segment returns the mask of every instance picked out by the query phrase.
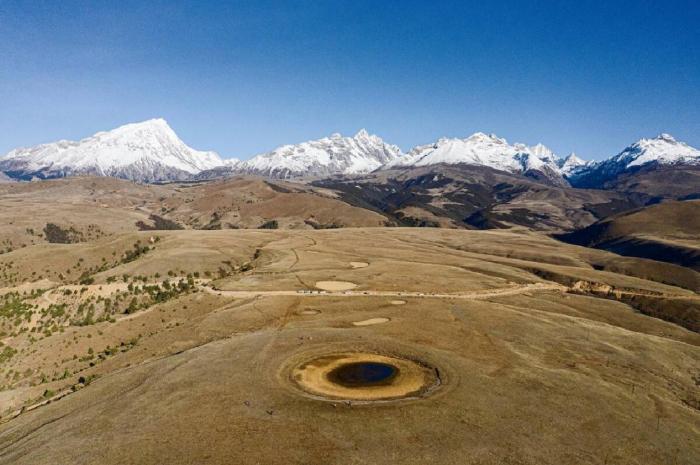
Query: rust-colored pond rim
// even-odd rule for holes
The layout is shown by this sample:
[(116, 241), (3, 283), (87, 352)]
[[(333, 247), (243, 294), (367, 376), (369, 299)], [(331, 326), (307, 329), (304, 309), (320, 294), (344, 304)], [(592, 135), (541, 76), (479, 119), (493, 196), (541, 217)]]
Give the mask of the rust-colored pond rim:
[(441, 387), (442, 383), (439, 369), (425, 362), (406, 357), (368, 352), (343, 352), (319, 355), (292, 367), (289, 373), (289, 378), (293, 386), (309, 397), (321, 400), (338, 401), (349, 400), (357, 403), (386, 402), (408, 399), (420, 399), (428, 396)]

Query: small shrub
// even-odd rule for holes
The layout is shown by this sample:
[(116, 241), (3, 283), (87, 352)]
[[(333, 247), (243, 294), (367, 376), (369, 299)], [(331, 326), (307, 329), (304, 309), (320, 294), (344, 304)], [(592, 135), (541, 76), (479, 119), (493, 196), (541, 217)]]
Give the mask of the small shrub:
[(258, 227), (258, 229), (278, 229), (279, 226), (277, 220), (269, 220)]

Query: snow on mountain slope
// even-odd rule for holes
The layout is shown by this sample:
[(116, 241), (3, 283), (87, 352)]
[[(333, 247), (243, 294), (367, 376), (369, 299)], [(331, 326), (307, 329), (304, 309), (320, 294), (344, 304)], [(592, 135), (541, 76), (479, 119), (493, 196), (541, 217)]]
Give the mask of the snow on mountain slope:
[(242, 173), (240, 166), (243, 162), (237, 159), (224, 159), (222, 165), (210, 169), (206, 169), (192, 176), (192, 180), (207, 180), (228, 178)]
[(572, 153), (567, 158), (560, 158), (544, 145), (510, 144), (504, 139), (478, 132), (465, 139), (443, 138), (434, 143), (415, 147), (406, 155), (397, 146), (386, 143), (379, 137), (362, 130), (352, 137), (337, 135), (293, 145), (285, 145), (242, 162), (235, 159), (223, 160), (215, 153), (194, 150), (181, 141), (164, 119), (153, 119), (139, 123), (129, 124), (77, 141), (60, 141), (28, 148), (15, 149), (0, 159), (0, 178), (7, 176), (14, 179), (48, 178), (87, 174), (119, 177), (142, 182), (213, 178), (245, 173), (281, 178), (304, 176), (320, 177), (341, 174), (359, 174), (400, 167), (422, 167), (440, 163), (478, 165), (512, 173), (522, 174), (546, 183), (565, 185), (567, 180), (576, 187), (600, 187), (623, 172), (654, 163), (661, 165), (700, 164), (700, 151), (664, 133), (653, 139), (642, 139), (611, 158), (600, 162), (585, 162)]
[(226, 164), (215, 152), (198, 151), (189, 147), (181, 141), (164, 119), (153, 119), (147, 121), (125, 125), (110, 131), (101, 132), (79, 141), (60, 141), (28, 148), (15, 149), (0, 159), (0, 169), (13, 177), (28, 179), (35, 177), (47, 178), (86, 174), (117, 177), (138, 181), (149, 182), (185, 179), (201, 171)]
[(490, 167), (499, 170), (514, 173), (540, 172), (558, 182), (563, 182), (561, 171), (562, 160), (544, 145), (540, 144), (530, 147), (523, 144), (510, 144), (504, 139), (478, 132), (465, 139), (451, 138), (441, 138), (436, 143), (415, 147), (404, 157), (398, 158), (387, 164), (384, 168), (415, 166), (426, 166), (440, 163), (451, 164), (467, 164)]
[(578, 170), (583, 169), (583, 167), (588, 166), (590, 162), (585, 161), (580, 158), (573, 152), (565, 158), (560, 161), (559, 165), (560, 171), (563, 176), (567, 177)]
[(397, 146), (388, 144), (376, 135), (370, 135), (363, 128), (354, 137), (344, 137), (339, 134), (334, 134), (329, 137), (293, 145), (284, 145), (270, 152), (258, 155), (246, 161), (241, 162), (235, 169), (240, 172), (280, 178), (299, 176), (324, 176), (338, 174), (357, 174), (370, 172), (391, 161), (396, 159), (402, 155), (401, 151)]
[(682, 142), (677, 141), (669, 134), (663, 133), (653, 139), (643, 139), (628, 147), (609, 161), (609, 165), (617, 165), (626, 169), (631, 167), (643, 165), (647, 163), (654, 162), (661, 164), (678, 164), (683, 163), (692, 164), (696, 164), (700, 163), (700, 151)]
[(700, 151), (682, 142), (676, 141), (670, 134), (662, 134), (652, 139), (642, 139), (631, 145), (618, 154), (606, 160), (591, 163), (573, 171), (569, 177), (573, 185), (583, 187), (600, 187), (606, 182), (612, 180), (622, 173), (653, 163), (660, 165), (700, 165)]

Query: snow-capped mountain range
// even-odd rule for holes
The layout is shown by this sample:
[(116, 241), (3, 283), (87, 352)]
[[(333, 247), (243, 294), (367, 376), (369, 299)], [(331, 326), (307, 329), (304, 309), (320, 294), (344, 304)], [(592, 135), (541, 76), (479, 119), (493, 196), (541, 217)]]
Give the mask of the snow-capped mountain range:
[(395, 145), (388, 144), (379, 137), (362, 130), (352, 137), (345, 137), (338, 134), (312, 141), (282, 146), (244, 161), (233, 159), (224, 160), (215, 153), (194, 150), (181, 141), (164, 119), (153, 119), (144, 122), (124, 125), (111, 131), (101, 132), (79, 141), (60, 141), (28, 148), (15, 149), (0, 159), (0, 172), (14, 179), (50, 178), (77, 175), (105, 175), (146, 182), (212, 178), (240, 174), (251, 174), (279, 178), (307, 176), (319, 177), (362, 174), (378, 170), (420, 167), (438, 164), (455, 164), (483, 166), (506, 172), (534, 177), (554, 184), (593, 187), (624, 172), (653, 163), (663, 165), (687, 164), (700, 166), (700, 152), (665, 133), (653, 139), (643, 139), (624, 149), (621, 153), (601, 162), (584, 162), (573, 153), (562, 159), (544, 145), (509, 144), (505, 139), (478, 132), (464, 139), (442, 138), (434, 143), (415, 147), (405, 154)]
[(700, 151), (682, 142), (676, 141), (671, 135), (663, 133), (652, 139), (642, 139), (631, 145), (618, 154), (608, 159), (602, 161), (589, 163), (571, 170), (568, 176), (570, 183), (577, 187), (600, 187), (606, 182), (616, 178), (619, 174), (651, 165), (700, 165)]
[(358, 174), (371, 172), (401, 157), (402, 153), (399, 147), (385, 143), (380, 137), (368, 134), (367, 130), (362, 129), (354, 137), (344, 137), (337, 133), (325, 138), (293, 145), (284, 145), (270, 152), (261, 154), (239, 164), (235, 168), (240, 172), (282, 178), (297, 176), (327, 176), (337, 174)]
[(124, 125), (113, 130), (99, 133), (79, 141), (70, 141), (64, 140), (28, 148), (15, 149), (0, 159), (0, 170), (13, 177), (24, 179), (61, 177), (75, 175), (95, 175), (119, 177), (144, 182), (184, 179), (201, 171), (223, 165), (224, 161), (214, 152), (207, 152), (194, 150), (181, 141), (164, 119), (153, 119), (144, 122)]
[(539, 172), (551, 180), (562, 179), (572, 170), (585, 164), (574, 153), (563, 159), (559, 157), (543, 144), (538, 144), (531, 147), (518, 143), (511, 145), (505, 139), (478, 132), (465, 139), (451, 138), (441, 138), (435, 143), (415, 147), (407, 154), (388, 163), (385, 168), (420, 166), (425, 166), (443, 163), (448, 164), (462, 164), (484, 166), (513, 173), (524, 173)]

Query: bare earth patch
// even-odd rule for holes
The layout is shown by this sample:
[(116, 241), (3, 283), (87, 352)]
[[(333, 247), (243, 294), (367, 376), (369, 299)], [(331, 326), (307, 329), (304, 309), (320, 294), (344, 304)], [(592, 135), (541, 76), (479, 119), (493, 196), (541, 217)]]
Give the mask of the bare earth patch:
[(364, 320), (351, 323), (355, 326), (367, 326), (385, 323), (390, 321), (390, 319), (385, 317), (378, 317), (365, 320)]
[(350, 264), (352, 267), (353, 268), (364, 268), (370, 265), (366, 262), (350, 262)]
[(339, 281), (320, 281), (315, 283), (315, 287), (322, 290), (331, 291), (344, 291), (353, 289), (357, 287), (357, 284), (349, 282)]
[(393, 305), (402, 305), (406, 304), (406, 301), (404, 300), (392, 300), (389, 302)]
[(58, 284), (48, 279), (43, 279), (31, 282), (29, 281), (25, 282), (18, 286), (10, 287), (0, 288), (0, 296), (11, 292), (23, 293), (27, 293), (31, 292), (35, 290), (46, 289), (55, 287)]
[(298, 313), (301, 315), (306, 315), (304, 316), (312, 315), (316, 315), (320, 313), (320, 311), (312, 309), (306, 309), (308, 310), (303, 310)]

